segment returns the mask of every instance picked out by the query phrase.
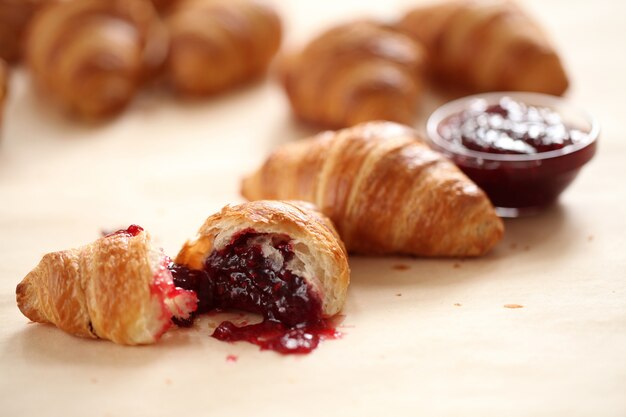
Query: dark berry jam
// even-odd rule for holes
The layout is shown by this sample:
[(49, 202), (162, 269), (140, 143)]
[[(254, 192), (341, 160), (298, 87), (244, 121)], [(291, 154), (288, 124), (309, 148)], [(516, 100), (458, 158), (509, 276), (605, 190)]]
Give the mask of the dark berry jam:
[[(573, 128), (564, 123), (560, 114), (551, 108), (535, 106), (516, 101), (509, 97), (503, 97), (491, 104), (484, 99), (474, 99), (461, 111), (442, 118), (433, 130), (429, 120), (429, 132), (436, 148), (452, 159), (466, 175), (485, 191), (501, 216), (510, 217), (532, 214), (556, 201), (561, 192), (573, 181), (582, 166), (593, 157), (596, 147), (597, 128), (585, 130)], [(578, 117), (588, 123), (589, 119)]]
[(562, 121), (560, 115), (549, 108), (532, 106), (511, 99), (507, 97), (503, 97), (498, 104), (480, 106), (476, 105), (464, 111), (454, 114), (443, 120), (440, 126), (440, 131), (443, 138), (448, 141), (474, 151), (499, 154), (533, 154), (557, 150), (584, 140), (586, 136), (583, 132), (566, 126)]
[[(321, 338), (335, 333), (322, 318), (321, 300), (310, 289), (305, 279), (287, 269), (287, 265), (295, 257), (289, 237), (257, 233), (250, 229), (237, 234), (224, 249), (214, 252), (206, 259), (204, 271), (190, 270), (183, 266), (171, 265), (175, 286), (195, 291), (199, 299), (197, 314), (219, 309), (238, 309), (263, 315), (264, 323), (238, 327), (229, 322), (222, 323), (215, 331), (213, 336), (221, 340), (233, 341), (242, 340), (257, 344), (263, 349), (270, 349), (283, 353), (305, 353), (315, 348)], [(191, 325), (189, 321), (177, 323), (183, 325)]]
[(105, 237), (108, 237), (121, 234), (125, 234), (133, 237), (138, 235), (141, 232), (145, 230), (141, 227), (137, 225), (131, 224), (128, 228), (124, 229), (122, 229), (110, 232), (102, 231), (102, 235)]

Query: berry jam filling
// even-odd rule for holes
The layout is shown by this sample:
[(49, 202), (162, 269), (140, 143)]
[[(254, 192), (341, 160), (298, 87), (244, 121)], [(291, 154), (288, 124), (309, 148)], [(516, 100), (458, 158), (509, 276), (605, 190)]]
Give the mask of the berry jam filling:
[[(199, 300), (197, 314), (216, 310), (233, 308), (259, 314), (265, 318), (263, 323), (239, 327), (228, 321), (221, 323), (212, 336), (220, 340), (231, 341), (244, 340), (258, 345), (263, 349), (269, 349), (284, 353), (306, 353), (316, 348), (320, 338), (330, 338), (338, 335), (322, 317), (321, 301), (308, 285), (306, 280), (291, 271), (288, 266), (295, 257), (290, 239), (286, 236), (257, 233), (251, 230), (245, 230), (235, 236), (225, 248), (214, 252), (206, 259), (204, 271), (191, 270), (176, 264), (170, 267), (176, 286), (197, 292)], [(179, 325), (191, 325), (193, 317), (187, 321), (178, 321)]]
[(513, 100), (509, 97), (503, 97), (498, 104), (490, 105), (478, 101), (470, 109), (451, 115), (440, 124), (440, 131), (443, 138), (467, 149), (481, 152), (501, 154), (533, 154), (557, 150), (576, 143), (584, 139), (586, 135), (581, 131), (567, 127), (562, 121), (560, 115), (550, 108), (533, 106)]

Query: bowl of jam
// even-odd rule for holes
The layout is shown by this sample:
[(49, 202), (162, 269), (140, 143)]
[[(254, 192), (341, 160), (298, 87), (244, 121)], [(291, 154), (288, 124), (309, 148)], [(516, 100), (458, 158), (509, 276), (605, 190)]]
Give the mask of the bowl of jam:
[(486, 192), (501, 217), (517, 217), (535, 214), (556, 201), (561, 193), (574, 179), (580, 170), (595, 154), (599, 128), (597, 121), (587, 113), (559, 97), (536, 93), (516, 92), (499, 92), (471, 96), (452, 101), (437, 109), (430, 117), (427, 123), (427, 132), (433, 147), (447, 156), (469, 177)]

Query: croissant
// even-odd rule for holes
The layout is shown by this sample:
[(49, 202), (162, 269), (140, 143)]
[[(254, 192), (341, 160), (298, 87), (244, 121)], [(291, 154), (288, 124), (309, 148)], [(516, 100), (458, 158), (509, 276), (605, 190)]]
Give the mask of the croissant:
[(452, 163), (440, 154), (430, 149), (414, 130), (392, 122), (369, 122), (344, 130), (324, 132), (312, 138), (284, 145), (276, 150), (258, 170), (243, 180), (242, 193), (248, 200), (265, 199), (299, 199), (315, 203), (334, 223), (349, 252), (364, 254), (406, 254), (422, 256), (474, 256), (486, 254), (503, 236), (503, 225), (485, 194)]
[(26, 46), (26, 58), (33, 77), (39, 87), (72, 113), (87, 120), (101, 119), (118, 113), (128, 104), (142, 84), (153, 77), (163, 64), (167, 53), (167, 34), (151, 3), (146, 0), (83, 0), (65, 2), (48, 7), (36, 15), (31, 24)]
[(0, 0), (0, 57), (10, 63), (15, 63), (20, 59), (22, 52), (22, 43), (25, 30), (32, 17), (40, 8), (58, 1), (59, 0)]
[(133, 225), (127, 229), (118, 231), (80, 248), (47, 254), (16, 288), (18, 307), (26, 317), (36, 322), (53, 324), (64, 331), (80, 337), (107, 339), (119, 344), (130, 345), (154, 343), (170, 326), (172, 317), (187, 318), (196, 307), (197, 299), (194, 293), (174, 287), (172, 277), (168, 268), (169, 258), (152, 246), (149, 235), (141, 228)]
[(568, 87), (568, 80), (558, 54), (539, 25), (512, 1), (504, 0), (454, 0), (416, 8), (404, 15), (397, 27), (424, 44), (429, 53), (435, 78), (445, 82), (451, 82), (475, 92), (488, 91), (507, 91), (511, 90), (532, 91), (558, 95), (562, 94)]
[(282, 81), (293, 111), (297, 117), (306, 122), (332, 128), (341, 128), (372, 120), (388, 120), (408, 124), (413, 121), (419, 97), (423, 89), (424, 52), (422, 47), (404, 34), (398, 33), (378, 23), (367, 21), (359, 21), (332, 28), (311, 41), (301, 52), (285, 57), (281, 72)]
[(175, 262), (192, 270), (205, 270), (215, 286), (213, 293), (213, 307), (226, 308), (236, 308), (261, 314), (268, 318), (291, 326), (332, 316), (338, 313), (344, 305), (349, 279), (349, 268), (345, 249), (331, 221), (309, 203), (293, 201), (255, 201), (237, 205), (229, 205), (207, 219), (199, 230), (197, 238), (186, 243), (177, 256)]
[(199, 96), (212, 94), (249, 80), (264, 72), (278, 49), (281, 41), (281, 23), (275, 11), (259, 2), (248, 0), (184, 0), (178, 4), (167, 20), (171, 38), (171, 45), (167, 65), (167, 72), (170, 82), (176, 90), (183, 94)]

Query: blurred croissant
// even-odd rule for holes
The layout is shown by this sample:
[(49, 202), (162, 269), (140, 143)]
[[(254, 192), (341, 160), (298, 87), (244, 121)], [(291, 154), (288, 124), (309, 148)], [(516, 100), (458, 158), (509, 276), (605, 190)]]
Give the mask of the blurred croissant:
[(61, 0), (0, 0), (0, 57), (10, 63), (14, 63), (20, 59), (22, 52), (23, 36), (26, 28), (32, 17), (38, 10), (44, 6), (60, 1)]
[(486, 195), (451, 162), (440, 154), (430, 149), (414, 130), (392, 122), (371, 122), (335, 132), (329, 131), (309, 139), (286, 144), (276, 150), (256, 172), (244, 179), (241, 192), (248, 200), (269, 199), (299, 199), (314, 203), (333, 221), (348, 250), (353, 253), (366, 254), (406, 254), (422, 256), (476, 256), (486, 254), (503, 236), (503, 225)]
[(249, 80), (263, 73), (278, 49), (281, 41), (281, 23), (277, 14), (271, 8), (253, 0), (184, 0), (178, 4), (167, 20), (171, 41), (170, 51), (167, 63), (167, 75), (174, 88), (181, 93), (196, 96), (212, 94)]
[(154, 343), (172, 325), (171, 317), (188, 318), (197, 306), (196, 294), (175, 287), (168, 267), (170, 259), (152, 245), (148, 234), (139, 227), (135, 225), (111, 234), (83, 247), (47, 254), (16, 288), (17, 305), (25, 316), (36, 322), (53, 324), (68, 333), (82, 337), (107, 339), (119, 344), (132, 345)]
[(423, 43), (428, 50), (434, 76), (441, 81), (454, 83), (474, 92), (489, 91), (532, 91), (558, 95), (562, 94), (568, 87), (568, 80), (559, 57), (545, 34), (538, 24), (514, 3), (508, 0), (451, 0), (417, 8), (407, 13), (399, 23), (398, 28)]
[(167, 34), (149, 0), (80, 0), (57, 4), (43, 10), (33, 19), (26, 45), (26, 56), (33, 78), (40, 89), (49, 95), (69, 111), (85, 119), (98, 119), (116, 114), (128, 104), (140, 86), (162, 66), (167, 52)]
[(332, 128), (345, 127), (372, 120), (387, 120), (411, 124), (415, 116), (416, 106), (423, 87), (424, 52), (421, 46), (408, 37), (377, 23), (368, 21), (357, 21), (332, 28), (314, 39), (300, 52), (285, 58), (282, 70), (282, 80), (293, 111), (298, 118), (307, 122)]
[(7, 96), (8, 90), (8, 70), (7, 66), (0, 57), (0, 137), (1, 135), (1, 131), (3, 123), (3, 117), (5, 101)]

